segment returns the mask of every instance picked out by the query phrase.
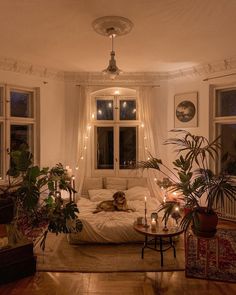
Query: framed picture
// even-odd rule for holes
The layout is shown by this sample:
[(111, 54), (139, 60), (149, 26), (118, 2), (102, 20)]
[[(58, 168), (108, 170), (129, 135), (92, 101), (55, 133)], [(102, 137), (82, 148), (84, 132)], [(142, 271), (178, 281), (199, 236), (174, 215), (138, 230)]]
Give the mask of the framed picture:
[(196, 92), (192, 92), (190, 93), (176, 94), (174, 98), (174, 106), (175, 106), (174, 110), (175, 114), (174, 115), (174, 127), (177, 128), (182, 128), (197, 127), (198, 125), (198, 93)]

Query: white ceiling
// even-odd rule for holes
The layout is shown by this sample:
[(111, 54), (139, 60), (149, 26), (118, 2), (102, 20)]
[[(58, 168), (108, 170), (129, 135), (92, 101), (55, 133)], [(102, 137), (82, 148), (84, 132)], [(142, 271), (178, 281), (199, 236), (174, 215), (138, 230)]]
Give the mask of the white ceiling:
[(41, 65), (65, 71), (94, 71), (98, 72), (107, 67), (111, 44), (109, 39), (94, 32), (91, 25), (95, 18), (110, 15), (122, 16), (130, 19), (134, 24), (132, 31), (127, 35), (115, 39), (115, 46), (117, 65), (125, 72), (153, 72), (172, 71), (205, 63), (212, 62), (235, 56), (236, 52), (236, 0), (0, 0), (0, 56), (28, 62), (37, 65)]

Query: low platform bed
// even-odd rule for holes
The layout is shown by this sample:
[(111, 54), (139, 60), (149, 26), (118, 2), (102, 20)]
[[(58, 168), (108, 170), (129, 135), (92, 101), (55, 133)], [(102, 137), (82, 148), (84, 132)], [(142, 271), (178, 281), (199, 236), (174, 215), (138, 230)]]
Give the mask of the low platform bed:
[[(81, 197), (78, 201), (78, 207), (80, 211), (79, 218), (83, 224), (83, 228), (82, 232), (70, 234), (68, 238), (71, 244), (90, 243), (122, 243), (143, 241), (143, 236), (135, 231), (133, 228), (133, 224), (137, 219), (137, 217), (144, 217), (144, 197), (147, 196), (147, 216), (150, 217), (152, 212), (156, 211), (159, 204), (155, 198), (151, 197), (148, 188), (144, 186), (136, 186), (126, 189), (127, 186), (112, 188), (108, 184), (108, 188), (92, 189), (88, 189), (88, 197)], [(114, 193), (121, 190), (122, 187), (126, 197), (128, 208), (133, 210), (129, 212), (121, 211), (107, 212), (103, 211), (94, 214), (95, 209), (100, 202), (106, 200), (111, 200)]]

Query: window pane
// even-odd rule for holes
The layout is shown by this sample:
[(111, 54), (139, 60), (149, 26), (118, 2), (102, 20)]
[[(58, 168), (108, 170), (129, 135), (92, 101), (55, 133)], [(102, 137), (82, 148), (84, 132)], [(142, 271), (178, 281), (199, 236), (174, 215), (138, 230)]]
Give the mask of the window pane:
[(10, 108), (11, 106), (10, 113), (11, 111), (11, 116), (16, 117), (33, 117), (33, 98), (32, 93), (28, 92), (12, 91), (10, 91), (10, 99), (11, 103)]
[(0, 87), (0, 116), (3, 116), (3, 87)]
[(221, 154), (221, 170), (231, 175), (236, 175), (236, 124), (225, 124), (223, 125), (219, 125), (219, 133), (221, 136), (221, 143), (222, 147)]
[(97, 127), (97, 169), (113, 169), (114, 167), (114, 132), (113, 127)]
[(136, 100), (120, 100), (120, 120), (136, 120)]
[(113, 120), (113, 100), (98, 100), (96, 101), (97, 107), (97, 120)]
[(0, 122), (0, 180), (3, 179), (3, 123)]
[(120, 169), (130, 169), (130, 166), (134, 165), (136, 162), (136, 127), (120, 127), (119, 135), (120, 141), (120, 156), (119, 161), (120, 165)]
[(11, 125), (11, 129), (10, 140), (11, 140), (10, 147), (11, 150), (17, 150), (22, 144), (26, 144), (31, 148), (29, 149), (33, 150), (33, 134), (32, 129), (33, 131), (33, 126), (31, 125)]
[(218, 90), (216, 93), (216, 116), (235, 116), (236, 114), (236, 89), (232, 89), (224, 90), (226, 89), (222, 90)]

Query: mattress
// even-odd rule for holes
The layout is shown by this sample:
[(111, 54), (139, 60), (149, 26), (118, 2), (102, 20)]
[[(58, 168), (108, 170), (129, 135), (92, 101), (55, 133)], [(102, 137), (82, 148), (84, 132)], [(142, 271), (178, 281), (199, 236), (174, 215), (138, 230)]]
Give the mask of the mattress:
[[(78, 216), (83, 224), (83, 228), (81, 232), (69, 234), (68, 237), (69, 243), (73, 244), (88, 243), (116, 243), (139, 242), (144, 240), (144, 237), (133, 229), (133, 225), (137, 218), (138, 217), (144, 217), (144, 200), (137, 200), (127, 201), (128, 208), (133, 209), (135, 212), (125, 212), (121, 211), (109, 212), (104, 212), (104, 211), (94, 214), (93, 212), (99, 202), (94, 202), (87, 199), (81, 197), (77, 204), (80, 212)], [(151, 197), (147, 199), (147, 218), (150, 219), (151, 213), (157, 211), (159, 204), (155, 199)]]

